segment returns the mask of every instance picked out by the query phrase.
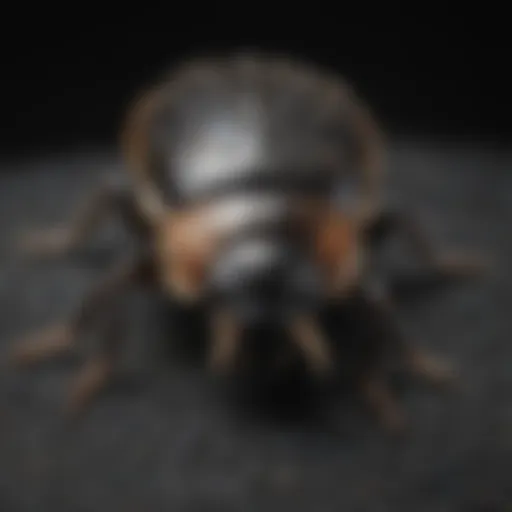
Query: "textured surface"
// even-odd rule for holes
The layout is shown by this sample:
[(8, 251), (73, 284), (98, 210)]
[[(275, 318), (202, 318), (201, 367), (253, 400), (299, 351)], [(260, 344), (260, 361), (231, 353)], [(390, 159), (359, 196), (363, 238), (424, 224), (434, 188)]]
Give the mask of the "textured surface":
[[(510, 220), (512, 216), (512, 155), (470, 148), (437, 146), (433, 144), (404, 143), (397, 146), (392, 156), (393, 181), (404, 205), (416, 207), (439, 242), (448, 246), (473, 247), (493, 254), (497, 270), (480, 283), (455, 287), (414, 309), (404, 307), (403, 318), (410, 330), (428, 345), (454, 359), (462, 369), (464, 386), (457, 394), (442, 397), (418, 388), (409, 388), (404, 397), (412, 425), (411, 436), (402, 442), (394, 442), (375, 429), (364, 415), (347, 411), (347, 428), (337, 436), (300, 421), (276, 422), (259, 415), (241, 416), (234, 414), (238, 406), (228, 401), (195, 362), (164, 358), (158, 347), (157, 311), (150, 297), (135, 297), (130, 307), (140, 305), (139, 314), (128, 315), (131, 334), (125, 367), (141, 376), (132, 389), (110, 393), (101, 399), (80, 425), (65, 430), (60, 412), (73, 364), (53, 363), (29, 373), (3, 372), (0, 377), (0, 510), (8, 512), (29, 511), (129, 511), (290, 510), (433, 511), (512, 510), (512, 356), (510, 307), (512, 296)], [(59, 222), (71, 211), (74, 203), (99, 180), (100, 175), (120, 167), (115, 158), (106, 153), (83, 152), (3, 164), (0, 186), (1, 265), (0, 270), (0, 339), (2, 352), (13, 337), (68, 315), (111, 256), (107, 252), (95, 266), (79, 259), (34, 265), (19, 260), (8, 242), (19, 229)], [(98, 248), (108, 245), (112, 227), (97, 242)], [(119, 238), (112, 250), (112, 257), (128, 241)]]

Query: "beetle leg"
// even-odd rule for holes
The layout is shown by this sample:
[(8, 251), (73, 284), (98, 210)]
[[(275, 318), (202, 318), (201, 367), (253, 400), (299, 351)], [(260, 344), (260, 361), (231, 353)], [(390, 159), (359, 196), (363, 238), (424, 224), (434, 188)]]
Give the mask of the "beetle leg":
[(402, 408), (399, 404), (397, 398), (393, 395), (392, 391), (384, 378), (376, 373), (369, 373), (362, 378), (360, 388), (365, 401), (377, 418), (379, 422), (385, 429), (394, 434), (401, 434), (406, 428), (406, 417)]
[(394, 305), (383, 286), (375, 286), (376, 282), (368, 282), (362, 287), (354, 298), (355, 302), (355, 308), (351, 316), (357, 322), (356, 331), (359, 335), (357, 344), (362, 352), (358, 364), (360, 377), (357, 382), (359, 391), (364, 401), (383, 427), (391, 433), (400, 435), (406, 428), (406, 416), (393, 392), (391, 387), (386, 378), (382, 363), (383, 356), (387, 355), (388, 350), (401, 342), (403, 336), (394, 318)]
[(432, 354), (408, 340), (398, 325), (394, 317), (395, 306), (392, 300), (381, 287), (378, 294), (367, 286), (365, 301), (372, 317), (372, 323), (380, 332), (388, 347), (394, 351), (405, 366), (405, 370), (411, 375), (436, 385), (443, 386), (455, 383), (457, 379), (455, 370), (450, 363), (443, 358)]
[(73, 348), (74, 330), (65, 324), (56, 324), (37, 331), (16, 342), (8, 357), (9, 363), (14, 366), (29, 366), (42, 360), (70, 352)]
[(15, 344), (9, 355), (10, 363), (17, 366), (29, 365), (50, 357), (72, 351), (74, 347), (73, 341), (84, 329), (88, 327), (98, 314), (102, 312), (118, 294), (123, 292), (126, 287), (143, 278), (148, 278), (151, 271), (150, 263), (145, 257), (133, 262), (118, 266), (93, 288), (85, 298), (74, 318), (67, 324), (52, 326), (36, 333)]
[(403, 344), (403, 354), (407, 371), (412, 375), (425, 381), (433, 385), (443, 387), (451, 386), (455, 384), (457, 380), (457, 375), (455, 370), (451, 364), (443, 358), (431, 354), (425, 351), (421, 348), (415, 345), (409, 344)]
[(448, 279), (455, 278), (467, 278), (477, 276), (487, 269), (487, 265), (484, 259), (472, 253), (465, 251), (450, 252), (446, 254), (436, 248), (424, 229), (417, 220), (407, 213), (388, 209), (381, 211), (368, 226), (368, 233), (370, 244), (374, 246), (379, 245), (394, 232), (403, 234), (417, 257), (429, 267), (439, 277)]
[(366, 402), (377, 415), (381, 424), (393, 432), (399, 433), (403, 431), (406, 423), (404, 414), (401, 410), (384, 375), (383, 359), (391, 355), (393, 367), (396, 360), (400, 368), (405, 370), (410, 376), (415, 377), (436, 385), (447, 385), (455, 382), (456, 376), (449, 363), (417, 346), (409, 341), (400, 327), (395, 316), (395, 308), (393, 302), (381, 286), (376, 289), (365, 285), (359, 298), (359, 308), (354, 315), (359, 324), (359, 330), (363, 337), (361, 346), (366, 346), (362, 361), (362, 378), (358, 385)]
[(319, 376), (324, 376), (330, 374), (334, 368), (334, 361), (328, 341), (324, 337), (317, 325), (316, 322), (308, 318), (299, 317), (293, 320), (290, 326), (293, 344), (298, 348), (305, 359), (308, 366), (313, 373)]
[(46, 229), (38, 230), (22, 235), (20, 244), (23, 251), (36, 257), (53, 257), (67, 254), (77, 249), (99, 226), (106, 216), (112, 213), (119, 214), (127, 228), (139, 236), (145, 236), (147, 232), (147, 225), (137, 210), (131, 191), (121, 183), (115, 180), (109, 179), (96, 189), (92, 195), (86, 198), (82, 205), (78, 208), (69, 224)]
[(122, 320), (119, 315), (119, 311), (115, 311), (109, 310), (109, 314), (105, 321), (104, 328), (101, 334), (100, 343), (98, 348), (83, 365), (73, 380), (66, 409), (66, 413), (73, 418), (84, 412), (87, 407), (94, 399), (98, 395), (108, 386), (113, 376), (120, 354), (120, 348), (122, 344)]
[(231, 369), (238, 353), (240, 338), (240, 330), (234, 318), (226, 312), (222, 312), (214, 315), (212, 325), (213, 336), (209, 361), (210, 368), (215, 372), (222, 372), (226, 370)]

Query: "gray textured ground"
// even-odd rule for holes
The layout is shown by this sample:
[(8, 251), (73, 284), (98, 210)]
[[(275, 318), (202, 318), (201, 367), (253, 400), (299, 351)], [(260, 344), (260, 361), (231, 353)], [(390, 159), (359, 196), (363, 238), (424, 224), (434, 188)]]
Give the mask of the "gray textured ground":
[[(463, 370), (464, 386), (458, 394), (442, 397), (418, 388), (408, 390), (404, 398), (412, 421), (412, 433), (404, 443), (391, 442), (362, 416), (347, 415), (352, 427), (338, 437), (299, 422), (278, 423), (254, 416), (250, 423), (234, 413), (233, 406), (201, 370), (187, 361), (167, 361), (156, 348), (155, 311), (147, 297), (134, 298), (141, 314), (128, 316), (133, 335), (125, 366), (143, 376), (131, 391), (113, 392), (104, 397), (79, 426), (66, 430), (59, 415), (73, 365), (54, 363), (30, 373), (3, 372), (0, 378), (0, 510), (5, 512), (144, 511), (276, 510), (315, 511), (512, 511), (512, 293), (512, 277), (508, 269), (512, 256), (512, 155), (464, 146), (405, 143), (396, 146), (391, 162), (395, 172), (392, 180), (406, 205), (417, 207), (440, 244), (478, 248), (493, 254), (497, 271), (480, 283), (453, 288), (414, 311), (404, 308), (403, 317), (417, 336), (454, 359)], [(64, 219), (77, 199), (97, 181), (101, 173), (120, 167), (115, 158), (100, 152), (85, 152), (2, 164), (7, 172), (0, 174), (0, 226), (2, 242), (0, 276), (0, 338), (2, 350), (17, 335), (67, 315), (100, 271), (78, 259), (33, 266), (18, 260), (8, 241), (20, 228), (49, 224)]]

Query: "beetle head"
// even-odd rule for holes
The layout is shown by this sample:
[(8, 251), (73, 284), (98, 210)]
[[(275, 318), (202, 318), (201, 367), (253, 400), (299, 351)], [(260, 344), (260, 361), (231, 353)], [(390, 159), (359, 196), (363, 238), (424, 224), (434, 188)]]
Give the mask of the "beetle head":
[(210, 289), (217, 304), (227, 308), (246, 326), (266, 324), (281, 324), (291, 317), (316, 310), (321, 303), (323, 287), (322, 277), (315, 263), (293, 244), (277, 237), (257, 236), (236, 241), (223, 249), (213, 264), (209, 276)]
[(163, 282), (184, 298), (210, 300), (213, 313), (221, 311), (220, 321), (214, 322), (214, 351), (218, 359), (226, 361), (233, 358), (229, 353), (237, 344), (240, 330), (247, 327), (270, 326), (291, 330), (294, 342), (315, 367), (324, 370), (329, 360), (328, 347), (314, 317), (330, 298), (339, 296), (357, 283), (360, 267), (359, 246), (354, 225), (345, 217), (325, 211), (310, 217), (309, 227), (305, 225), (306, 239), (294, 240), (282, 234), (258, 233), (227, 239), (207, 227), (211, 215), (197, 214), (172, 215), (167, 223), (162, 224), (161, 235), (158, 239)]

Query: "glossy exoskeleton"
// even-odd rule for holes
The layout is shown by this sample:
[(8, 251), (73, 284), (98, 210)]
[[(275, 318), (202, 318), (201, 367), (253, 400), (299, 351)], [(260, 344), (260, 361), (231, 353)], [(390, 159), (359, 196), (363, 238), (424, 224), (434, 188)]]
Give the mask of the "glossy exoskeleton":
[[(243, 331), (264, 325), (280, 330), (290, 340), (289, 346), (317, 376), (335, 371), (331, 345), (318, 313), (330, 303), (342, 309), (344, 301), (356, 295), (365, 302), (366, 324), (385, 318), (386, 333), (378, 331), (373, 346), (383, 351), (385, 341), (393, 344), (407, 371), (436, 382), (445, 382), (453, 376), (448, 365), (405, 340), (393, 323), (393, 299), (372, 285), (369, 253), (392, 232), (403, 233), (423, 263), (440, 276), (471, 275), (479, 267), (468, 258), (440, 255), (409, 216), (387, 208), (380, 201), (385, 160), (383, 135), (368, 108), (349, 85), (335, 75), (289, 58), (240, 54), (188, 62), (138, 97), (129, 111), (120, 141), (128, 169), (129, 187), (109, 180), (67, 226), (29, 235), (23, 242), (34, 254), (59, 254), (76, 248), (109, 213), (117, 212), (140, 240), (140, 257), (117, 264), (84, 301), (75, 318), (62, 325), (41, 331), (14, 346), (12, 360), (23, 365), (72, 348), (75, 336), (118, 296), (137, 283), (151, 281), (176, 301), (191, 304), (206, 304), (211, 326), (210, 365), (219, 371), (232, 368), (243, 349)], [(72, 388), (71, 409), (79, 410), (108, 382), (118, 358), (121, 339), (113, 315), (97, 352), (84, 365)], [(403, 426), (403, 417), (374, 353), (356, 374), (358, 388), (384, 424), (395, 429)]]

